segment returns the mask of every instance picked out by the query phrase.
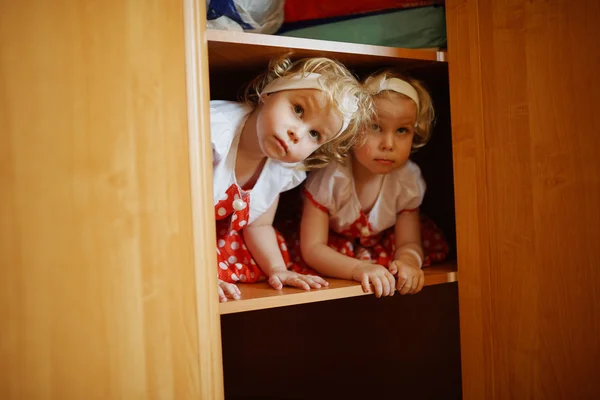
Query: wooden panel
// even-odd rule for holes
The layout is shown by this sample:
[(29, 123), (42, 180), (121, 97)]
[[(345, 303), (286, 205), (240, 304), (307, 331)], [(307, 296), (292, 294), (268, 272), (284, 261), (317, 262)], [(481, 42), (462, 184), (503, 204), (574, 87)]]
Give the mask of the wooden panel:
[[(318, 290), (307, 291), (287, 287), (280, 291), (273, 290), (266, 282), (248, 285), (240, 284), (239, 287), (242, 293), (242, 299), (235, 301), (231, 300), (220, 304), (220, 314), (226, 314), (294, 305), (360, 296), (368, 294), (363, 291), (359, 282), (337, 279), (327, 279), (331, 286)], [(435, 285), (457, 281), (456, 264), (449, 263), (425, 268), (425, 286)]]
[(425, 287), (421, 293), (413, 296), (396, 296), (377, 299), (373, 296), (364, 296), (334, 301), (226, 315), (222, 316), (223, 346), (226, 398), (234, 400), (259, 400), (379, 399), (390, 398), (455, 400), (461, 398), (460, 353), (459, 343), (457, 290), (456, 283)]
[(207, 30), (209, 52), (211, 93), (213, 99), (226, 100), (234, 100), (239, 99), (247, 83), (264, 71), (272, 57), (288, 54), (293, 58), (324, 56), (339, 60), (358, 75), (367, 74), (377, 69), (391, 67), (402, 68), (415, 68), (432, 65), (445, 65), (446, 52), (429, 50), (402, 49), (389, 47), (336, 42), (239, 32)]
[[(198, 338), (198, 314), (206, 321), (211, 319), (197, 309), (186, 99), (186, 76), (182, 2), (162, 1), (29, 1), (3, 2), (0, 17), (0, 197), (0, 399), (153, 399), (220, 398), (218, 388), (208, 393), (200, 374), (210, 359), (217, 356)], [(212, 319), (218, 326), (218, 311), (215, 306)]]
[[(497, 2), (449, 0), (447, 4), (453, 130), (455, 147), (455, 179), (457, 211), (458, 258), (461, 266), (460, 295), (464, 399), (497, 398), (598, 398), (600, 394), (595, 372), (600, 358), (600, 300), (600, 255), (595, 239), (600, 235), (600, 139), (597, 134), (600, 130), (594, 107), (600, 103), (600, 87), (592, 66), (600, 65), (600, 49), (595, 25), (600, 15), (600, 3), (593, 1), (570, 2), (565, 0), (543, 1), (503, 0)], [(476, 256), (481, 263), (470, 264)]]
[(406, 71), (410, 76), (421, 80), (430, 93), (433, 101), (435, 112), (435, 122), (430, 140), (426, 146), (411, 154), (411, 159), (418, 164), (427, 184), (427, 188), (423, 202), (420, 208), (421, 214), (431, 218), (442, 231), (450, 247), (449, 259), (455, 259), (456, 239), (455, 205), (454, 196), (452, 139), (450, 111), (448, 68), (447, 64), (438, 63), (417, 69)]
[(264, 67), (266, 61), (277, 55), (290, 51), (298, 58), (305, 57), (326, 56), (335, 58), (351, 67), (362, 65), (376, 65), (388, 62), (396, 63), (400, 59), (407, 65), (416, 65), (439, 61), (445, 61), (446, 53), (442, 51), (414, 49), (404, 49), (381, 46), (347, 43), (259, 34), (217, 30), (207, 30), (211, 68), (232, 70), (238, 65), (243, 65), (247, 67)]
[(204, 0), (184, 0), (186, 59), (188, 129), (191, 189), (191, 205), (193, 221), (196, 289), (196, 310), (198, 319), (200, 399), (224, 399), (221, 340), (217, 280), (214, 267), (217, 263), (215, 250), (216, 236), (216, 229), (214, 217), (212, 163), (212, 142), (210, 136), (210, 106), (209, 73), (206, 40), (206, 9)]
[(492, 380), (492, 349), (489, 274), (490, 269), (489, 252), (489, 225), (487, 221), (488, 206), (485, 175), (486, 155), (483, 133), (481, 80), (478, 54), (479, 44), (478, 29), (479, 23), (476, 3), (468, 0), (447, 0), (446, 5), (448, 46), (449, 50), (450, 104), (452, 129), (457, 251), (457, 258), (461, 271), (459, 290), (461, 350), (461, 362), (463, 373), (463, 394), (465, 399), (492, 399)]

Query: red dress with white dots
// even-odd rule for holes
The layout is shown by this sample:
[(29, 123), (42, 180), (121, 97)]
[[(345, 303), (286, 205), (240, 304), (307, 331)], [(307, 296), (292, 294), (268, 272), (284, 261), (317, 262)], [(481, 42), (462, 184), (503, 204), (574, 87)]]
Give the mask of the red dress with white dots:
[[(242, 230), (270, 208), (281, 192), (291, 189), (301, 183), (306, 177), (304, 172), (275, 160), (268, 159), (257, 181), (251, 191), (243, 191), (235, 179), (235, 164), (238, 145), (241, 131), (252, 108), (242, 103), (223, 101), (211, 101), (211, 136), (213, 151), (213, 174), (215, 214), (217, 229), (217, 250), (218, 275), (221, 280), (232, 283), (239, 282), (250, 283), (265, 279), (265, 276), (258, 266), (244, 243)], [(289, 254), (284, 238), (276, 231), (277, 239), (285, 264), (291, 266)]]
[[(307, 180), (304, 190), (306, 201), (310, 201), (319, 208), (329, 214), (330, 232), (327, 244), (337, 251), (350, 257), (373, 262), (387, 267), (393, 259), (395, 248), (394, 228), (398, 214), (405, 212), (416, 212), (421, 203), (425, 192), (425, 183), (422, 178), (419, 167), (409, 160), (406, 165), (384, 176), (379, 196), (368, 214), (363, 211), (354, 187), (350, 163), (332, 163), (323, 169), (313, 172)], [(448, 245), (441, 232), (430, 219), (421, 215), (421, 227), (422, 243), (425, 256), (423, 266), (444, 260), (449, 250)], [(303, 273), (311, 272), (301, 260), (297, 237), (289, 237), (293, 242), (292, 261), (304, 267)]]

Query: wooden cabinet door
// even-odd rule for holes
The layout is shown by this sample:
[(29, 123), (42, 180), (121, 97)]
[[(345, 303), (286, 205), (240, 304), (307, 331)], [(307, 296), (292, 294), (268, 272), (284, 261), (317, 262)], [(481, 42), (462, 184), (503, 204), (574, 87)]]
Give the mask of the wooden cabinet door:
[[(200, 167), (211, 154), (206, 146), (208, 98), (205, 46), (202, 38), (204, 2), (111, 0), (107, 1), (76, 0), (38, 1), (3, 1), (0, 13), (0, 363), (0, 399), (217, 399), (223, 397), (219, 324), (215, 270), (206, 266), (215, 264), (210, 171)], [(186, 42), (197, 50), (187, 54), (194, 79), (186, 90)]]
[(600, 364), (600, 183), (600, 120), (597, 109), (600, 104), (600, 80), (596, 77), (600, 58), (600, 38), (597, 33), (600, 16), (600, 1), (446, 0), (447, 13), (451, 103), (454, 149), (463, 386), (465, 399), (599, 399), (598, 368)]

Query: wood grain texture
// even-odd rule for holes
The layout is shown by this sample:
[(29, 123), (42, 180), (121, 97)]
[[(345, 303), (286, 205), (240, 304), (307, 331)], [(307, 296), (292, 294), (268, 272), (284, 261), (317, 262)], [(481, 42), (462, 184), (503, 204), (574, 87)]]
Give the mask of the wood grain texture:
[[(453, 400), (461, 399), (460, 345), (459, 340), (457, 290), (456, 283), (425, 287), (418, 295), (379, 298), (363, 296), (332, 301), (226, 315), (222, 315), (224, 369), (226, 398), (233, 400), (282, 400), (377, 399), (398, 398), (416, 400), (434, 399)], [(240, 360), (253, 360), (250, 365)]]
[(200, 399), (220, 399), (224, 397), (220, 320), (217, 286), (217, 275), (214, 268), (217, 264), (215, 249), (216, 231), (214, 216), (212, 162), (212, 143), (210, 135), (210, 105), (209, 74), (206, 39), (206, 11), (205, 2), (200, 0), (184, 0), (187, 88), (187, 99), (192, 211), (195, 255), (196, 307), (198, 320)]
[(410, 76), (421, 81), (430, 93), (433, 102), (435, 113), (435, 122), (430, 139), (426, 146), (411, 154), (411, 160), (417, 163), (421, 170), (422, 175), (427, 185), (424, 199), (420, 207), (421, 214), (431, 218), (442, 231), (450, 247), (448, 258), (452, 260), (456, 259), (456, 232), (453, 172), (453, 158), (448, 71), (448, 63), (438, 63), (405, 72)]
[(356, 74), (360, 76), (381, 68), (393, 67), (401, 69), (440, 64), (445, 65), (446, 53), (432, 50), (399, 49), (389, 47), (336, 42), (250, 33), (213, 30), (207, 30), (208, 49), (210, 68), (210, 78), (211, 98), (215, 100), (239, 100), (243, 92), (243, 88), (258, 75), (264, 72), (269, 62), (272, 58), (288, 54), (293, 59), (305, 57), (327, 57), (336, 59), (342, 62)]
[(479, 47), (477, 3), (469, 1), (454, 1), (448, 0), (446, 4), (447, 32), (449, 43), (450, 113), (451, 112), (456, 224), (457, 258), (461, 273), (459, 288), (461, 351), (461, 363), (463, 371), (463, 394), (466, 399), (491, 399), (493, 391), (493, 338), (491, 332), (489, 239), (488, 206), (486, 183), (486, 156), (483, 132), (481, 80), (478, 52)]
[(449, 0), (447, 4), (449, 52), (457, 214), (458, 257), (461, 268), (460, 295), (464, 399), (546, 398), (550, 399), (597, 398), (600, 394), (595, 372), (600, 362), (600, 288), (600, 254), (595, 239), (600, 235), (600, 137), (600, 124), (595, 116), (595, 106), (600, 103), (600, 87), (593, 68), (600, 63), (600, 49), (595, 25), (600, 15), (600, 2), (534, 1), (508, 0), (494, 2)]
[(381, 46), (338, 42), (260, 34), (218, 30), (208, 30), (207, 34), (210, 56), (211, 68), (225, 69), (230, 70), (243, 59), (245, 67), (259, 66), (263, 68), (266, 60), (285, 52), (292, 51), (295, 57), (305, 57), (326, 56), (335, 58), (351, 67), (358, 65), (375, 65), (387, 62), (397, 63), (401, 62), (407, 65), (420, 65), (438, 61), (443, 62), (447, 59), (444, 51), (413, 49), (405, 49)]
[[(367, 295), (373, 292), (364, 292), (360, 283), (341, 279), (327, 279), (330, 284), (329, 287), (317, 290), (306, 291), (287, 287), (280, 291), (273, 290), (267, 282), (248, 285), (240, 284), (239, 287), (242, 293), (242, 299), (235, 301), (231, 300), (220, 304), (220, 315), (226, 314), (272, 308), (353, 297)], [(448, 263), (424, 268), (425, 278), (425, 286), (456, 282), (457, 278), (456, 263)]]
[(114, 0), (103, 2), (63, 0), (56, 2), (31, 1), (3, 2), (0, 18), (0, 246), (0, 325), (0, 399), (180, 399), (201, 397), (198, 330), (186, 99), (186, 80), (182, 2), (158, 1), (148, 3)]

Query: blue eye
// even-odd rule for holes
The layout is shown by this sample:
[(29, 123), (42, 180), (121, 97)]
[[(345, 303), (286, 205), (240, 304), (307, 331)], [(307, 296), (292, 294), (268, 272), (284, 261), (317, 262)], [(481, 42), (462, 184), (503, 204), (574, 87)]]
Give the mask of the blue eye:
[(371, 126), (371, 130), (376, 131), (378, 131), (380, 128), (378, 124), (372, 124)]
[(409, 133), (409, 130), (406, 128), (400, 128), (396, 131), (400, 134), (403, 135)]
[(304, 110), (302, 106), (298, 105), (295, 105), (294, 107), (294, 111), (298, 116), (302, 116)]
[(312, 131), (309, 131), (309, 136), (310, 134), (311, 138), (318, 140), (316, 141), (320, 140), (321, 136), (322, 135), (318, 132), (314, 130), (310, 130)]

